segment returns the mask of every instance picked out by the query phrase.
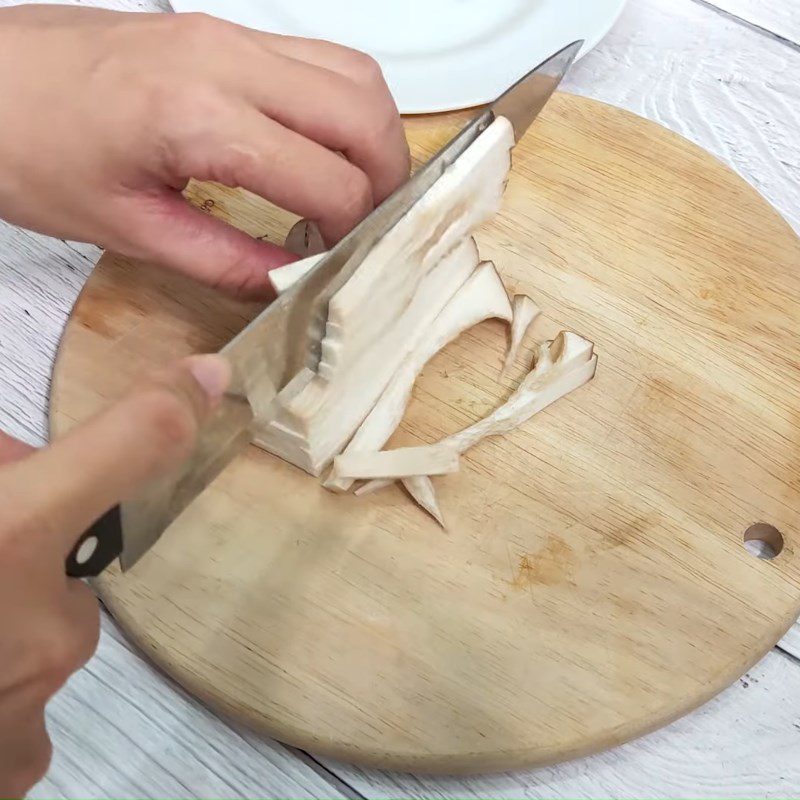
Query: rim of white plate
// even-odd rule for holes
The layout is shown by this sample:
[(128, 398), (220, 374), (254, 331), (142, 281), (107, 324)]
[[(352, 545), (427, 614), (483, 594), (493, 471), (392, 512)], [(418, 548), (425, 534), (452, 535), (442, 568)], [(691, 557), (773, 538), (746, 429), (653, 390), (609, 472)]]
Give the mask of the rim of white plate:
[[(381, 64), (402, 114), (434, 113), (474, 107), (491, 101), (533, 66), (574, 39), (585, 38), (585, 43), (578, 56), (579, 60), (600, 42), (617, 21), (627, 0), (602, 0), (608, 9), (601, 11), (603, 22), (595, 24), (591, 31), (582, 30), (579, 21), (569, 23), (575, 34), (540, 37), (524, 57), (497, 59), (497, 51), (521, 54), (522, 48), (518, 42), (512, 47), (502, 47), (504, 41), (521, 35), (535, 20), (537, 15), (554, 17), (561, 13), (560, 0), (541, 0), (526, 18), (526, 24), (478, 47), (470, 47), (470, 56), (421, 54), (405, 56), (373, 53)], [(253, 24), (254, 0), (170, 0), (175, 12), (204, 12), (242, 24)], [(291, 28), (291, 19), (279, 33), (302, 35), (309, 32)], [(430, 79), (433, 65), (445, 79), (434, 81)], [(470, 80), (461, 82), (462, 69), (470, 70)], [(589, 6), (597, 11), (598, 0), (588, 0)], [(456, 53), (465, 48), (453, 48)]]

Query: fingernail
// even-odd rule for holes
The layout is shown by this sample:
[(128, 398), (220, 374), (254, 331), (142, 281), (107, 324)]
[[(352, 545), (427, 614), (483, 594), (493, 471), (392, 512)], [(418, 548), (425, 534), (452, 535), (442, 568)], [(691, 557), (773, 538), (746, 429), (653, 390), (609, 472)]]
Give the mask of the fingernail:
[(231, 378), (231, 369), (227, 360), (218, 355), (193, 356), (189, 361), (189, 370), (195, 379), (205, 391), (210, 400), (215, 401), (219, 400), (228, 388)]

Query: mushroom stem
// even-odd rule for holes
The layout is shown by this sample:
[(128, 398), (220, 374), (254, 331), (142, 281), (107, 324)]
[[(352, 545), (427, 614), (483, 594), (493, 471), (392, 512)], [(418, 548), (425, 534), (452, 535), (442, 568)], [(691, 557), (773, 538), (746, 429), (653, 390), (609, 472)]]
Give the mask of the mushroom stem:
[(417, 504), (433, 517), (443, 529), (445, 526), (444, 519), (438, 503), (432, 482), (427, 475), (416, 475), (402, 479), (402, 483), (404, 487)]
[(470, 275), (478, 261), (477, 251), (470, 237), (474, 230), (498, 211), (510, 165), (510, 151), (514, 141), (511, 124), (501, 116), (488, 127), (366, 255), (357, 269), (331, 297), (327, 307), (327, 319), (320, 347), (321, 354), (315, 377), (289, 399), (279, 393), (273, 419), (257, 419), (255, 443), (279, 455), (317, 476), (345, 446), (371, 410), (405, 358), (423, 341), (437, 316)]
[[(401, 421), (409, 401), (415, 380), (431, 357), (466, 330), (486, 319), (492, 317), (511, 320), (511, 307), (504, 286), (492, 262), (482, 262), (435, 319), (427, 335), (402, 363), (343, 452), (377, 451), (386, 443)], [(347, 491), (353, 483), (350, 479), (329, 477), (323, 486), (334, 491)]]
[[(535, 366), (505, 403), (485, 418), (429, 447), (452, 446), (460, 455), (486, 437), (509, 432), (563, 396), (585, 384), (594, 376), (597, 359), (593, 352), (593, 344), (574, 333), (563, 331), (552, 341), (539, 345)], [(361, 495), (380, 487), (370, 487), (371, 481), (360, 488)]]
[(529, 296), (521, 294), (515, 294), (512, 302), (513, 316), (510, 334), (510, 342), (502, 370), (502, 374), (506, 373), (515, 362), (521, 345), (527, 332), (533, 323), (542, 312)]
[(339, 455), (333, 459), (333, 472), (335, 476), (357, 479), (370, 478), (403, 478), (419, 475), (438, 475), (454, 473), (459, 469), (458, 453), (455, 448), (448, 446), (434, 445), (430, 446), (408, 447), (391, 450), (367, 452), (355, 452)]

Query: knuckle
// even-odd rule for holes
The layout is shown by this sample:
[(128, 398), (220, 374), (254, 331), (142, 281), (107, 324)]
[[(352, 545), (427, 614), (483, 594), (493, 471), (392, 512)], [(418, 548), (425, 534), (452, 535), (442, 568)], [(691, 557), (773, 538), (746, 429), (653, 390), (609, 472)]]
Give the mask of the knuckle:
[(224, 293), (232, 297), (240, 299), (247, 299), (253, 292), (248, 272), (242, 269), (242, 261), (236, 261), (225, 270), (214, 278), (211, 284), (214, 289)]
[(208, 142), (215, 138), (214, 127), (224, 112), (224, 106), (220, 96), (212, 87), (198, 82), (187, 82), (180, 84), (153, 88), (149, 116), (154, 127), (156, 140), (164, 164), (175, 174), (186, 179), (201, 175), (205, 179), (213, 179), (213, 175), (206, 175), (210, 167)]
[(168, 460), (188, 454), (195, 437), (197, 426), (195, 416), (177, 394), (166, 387), (155, 385), (137, 393), (134, 398), (136, 418), (141, 419), (158, 458)]
[(372, 87), (377, 86), (383, 86), (385, 83), (381, 67), (377, 61), (371, 56), (363, 52), (352, 49), (347, 49), (347, 56), (349, 71), (353, 79), (363, 85)]
[(180, 43), (191, 46), (198, 44), (216, 44), (215, 40), (219, 33), (227, 28), (228, 24), (218, 18), (202, 12), (192, 12), (177, 14), (173, 18), (176, 25)]
[(87, 586), (78, 584), (70, 588), (75, 594), (55, 601), (40, 619), (35, 634), (30, 635), (26, 648), (25, 666), (27, 674), (33, 676), (39, 688), (38, 695), (43, 703), (60, 689), (70, 676), (88, 661), (96, 649), (99, 638), (99, 606), (96, 599)]

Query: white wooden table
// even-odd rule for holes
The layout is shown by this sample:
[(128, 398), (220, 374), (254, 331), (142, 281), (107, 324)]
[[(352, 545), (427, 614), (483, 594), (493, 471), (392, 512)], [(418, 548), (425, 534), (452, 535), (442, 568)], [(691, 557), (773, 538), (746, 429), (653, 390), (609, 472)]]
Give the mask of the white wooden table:
[[(301, 752), (261, 738), (205, 710), (133, 651), (108, 617), (104, 619), (98, 654), (51, 703), (48, 720), (56, 752), (50, 772), (33, 791), (32, 797), (400, 797), (767, 797), (796, 795), (800, 790), (800, 628), (796, 627), (755, 669), (703, 708), (663, 730), (606, 753), (549, 769), (471, 779), (433, 779), (363, 770)], [(565, 89), (621, 106), (676, 130), (719, 156), (752, 182), (800, 232), (800, 3), (796, 0), (633, 0), (607, 38), (574, 68)], [(100, 252), (96, 248), (44, 238), (0, 224), (0, 428), (38, 445), (44, 441), (48, 382), (58, 338), (74, 300)], [(169, 10), (166, 0), (82, 0), (132, 10)]]

